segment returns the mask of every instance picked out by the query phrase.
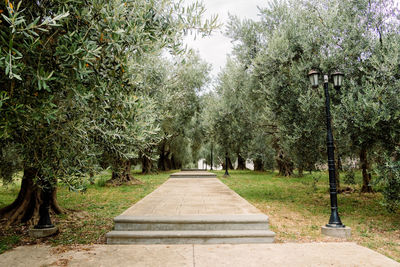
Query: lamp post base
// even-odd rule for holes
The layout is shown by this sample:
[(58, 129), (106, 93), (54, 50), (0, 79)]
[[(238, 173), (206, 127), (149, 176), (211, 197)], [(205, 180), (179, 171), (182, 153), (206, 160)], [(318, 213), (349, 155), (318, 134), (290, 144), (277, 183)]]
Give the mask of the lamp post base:
[(58, 227), (55, 226), (51, 228), (43, 228), (39, 229), (33, 228), (29, 230), (29, 235), (34, 238), (41, 238), (53, 235), (57, 233), (58, 231)]
[(324, 235), (341, 238), (350, 238), (351, 236), (351, 228), (346, 226), (347, 227), (332, 227), (322, 226), (321, 229), (321, 233)]

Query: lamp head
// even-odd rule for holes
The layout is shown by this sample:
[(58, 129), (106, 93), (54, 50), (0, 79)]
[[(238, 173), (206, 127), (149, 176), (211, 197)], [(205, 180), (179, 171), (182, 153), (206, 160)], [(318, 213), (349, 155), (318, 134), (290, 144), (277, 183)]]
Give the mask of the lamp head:
[(318, 87), (319, 81), (319, 72), (315, 70), (311, 70), (308, 74), (311, 84), (314, 87)]
[(344, 75), (342, 72), (337, 72), (339, 71), (332, 73), (333, 82), (335, 87), (341, 87), (343, 83)]

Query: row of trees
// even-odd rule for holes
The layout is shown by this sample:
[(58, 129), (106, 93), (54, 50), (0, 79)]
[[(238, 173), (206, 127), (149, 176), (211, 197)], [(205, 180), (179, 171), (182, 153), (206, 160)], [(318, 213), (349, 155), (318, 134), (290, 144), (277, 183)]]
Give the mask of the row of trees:
[(350, 1), (329, 0), (289, 1), (272, 1), (268, 7), (260, 9), (260, 21), (255, 21), (231, 16), (227, 31), (234, 44), (234, 50), (224, 70), (220, 73), (216, 91), (204, 97), (206, 122), (204, 127), (220, 149), (220, 158), (227, 151), (231, 158), (238, 160), (238, 168), (243, 168), (243, 158), (253, 159), (256, 171), (275, 166), (283, 176), (291, 176), (296, 168), (301, 176), (304, 171), (313, 171), (316, 165), (325, 163), (326, 148), (325, 141), (326, 135), (323, 91), (311, 88), (307, 74), (313, 68), (327, 75), (337, 70), (345, 72), (345, 82), (340, 91), (331, 88), (333, 119), (338, 171), (350, 159), (358, 159), (363, 178), (362, 192), (372, 192), (371, 173), (378, 171), (378, 181), (384, 185), (386, 199), (391, 207), (399, 207), (400, 193), (399, 187), (400, 183), (399, 157), (400, 147), (400, 35), (398, 31), (400, 15), (393, 2), (374, 0)]
[[(195, 132), (183, 131), (195, 122), (199, 105), (198, 92), (208, 80), (208, 65), (200, 60), (195, 53), (185, 50), (182, 44), (182, 37), (191, 30), (206, 36), (215, 26), (216, 18), (203, 19), (204, 7), (197, 3), (187, 6), (173, 0), (94, 0), (21, 1), (17, 2), (5, 0), (0, 3), (0, 175), (4, 182), (12, 180), (16, 173), (23, 171), (21, 187), (18, 197), (12, 204), (0, 210), (0, 216), (10, 223), (30, 221), (38, 215), (40, 207), (47, 195), (51, 194), (50, 207), (56, 214), (63, 211), (57, 204), (56, 191), (57, 180), (77, 189), (83, 178), (109, 166), (112, 170), (111, 182), (118, 184), (131, 181), (131, 164), (141, 162), (145, 173), (157, 167), (163, 170), (178, 167), (186, 161), (181, 155), (197, 147), (187, 141)], [(158, 167), (154, 162), (158, 159)]]

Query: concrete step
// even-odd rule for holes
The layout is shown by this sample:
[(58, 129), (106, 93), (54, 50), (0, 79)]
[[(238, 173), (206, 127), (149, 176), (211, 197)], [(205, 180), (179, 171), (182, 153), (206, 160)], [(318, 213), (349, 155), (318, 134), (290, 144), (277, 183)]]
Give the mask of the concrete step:
[(114, 229), (118, 231), (175, 231), (200, 230), (204, 231), (213, 230), (268, 230), (268, 216), (261, 214), (250, 214), (246, 215), (192, 215), (170, 216), (130, 216), (122, 215), (114, 218), (115, 225)]
[(268, 230), (231, 230), (229, 231), (112, 231), (106, 234), (107, 242), (109, 244), (223, 244), (246, 243), (273, 243), (274, 241), (275, 233)]

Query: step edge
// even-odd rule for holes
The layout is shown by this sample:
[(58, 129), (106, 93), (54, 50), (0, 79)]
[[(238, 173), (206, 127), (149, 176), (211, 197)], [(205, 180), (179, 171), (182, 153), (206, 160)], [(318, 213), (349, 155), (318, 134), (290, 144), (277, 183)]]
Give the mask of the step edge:
[(214, 238), (212, 237), (219, 238), (224, 237), (228, 238), (235, 237), (233, 238), (242, 237), (274, 237), (276, 236), (275, 232), (268, 230), (232, 230), (226, 231), (220, 230), (222, 231), (111, 231), (106, 234), (106, 238), (186, 238), (190, 237), (197, 238)]
[(114, 223), (170, 223), (179, 224), (198, 223), (211, 224), (218, 223), (222, 224), (227, 223), (237, 224), (242, 223), (269, 223), (269, 216), (262, 214), (257, 214), (255, 215), (198, 215), (178, 216), (138, 216), (120, 215), (114, 218)]

